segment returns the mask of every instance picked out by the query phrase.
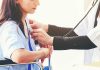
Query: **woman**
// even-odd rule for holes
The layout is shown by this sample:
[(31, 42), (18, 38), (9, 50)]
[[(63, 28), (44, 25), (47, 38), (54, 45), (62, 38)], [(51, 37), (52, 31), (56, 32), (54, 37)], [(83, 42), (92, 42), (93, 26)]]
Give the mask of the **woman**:
[[(29, 21), (26, 17), (28, 13), (34, 13), (36, 9), (39, 4), (39, 0), (3, 0), (2, 3), (2, 5), (0, 13), (0, 46), (1, 50), (0, 53), (2, 53), (0, 57), (1, 58), (5, 60), (5, 59), (9, 59), (16, 63), (18, 63), (18, 65), (12, 66), (0, 67), (0, 70), (28, 70), (28, 66), (30, 65), (20, 65), (20, 63), (28, 63), (34, 61), (36, 61), (38, 59), (43, 59), (47, 57), (48, 57), (48, 54), (49, 56), (51, 50), (49, 49), (51, 48), (41, 48), (37, 51), (33, 51), (36, 50), (36, 44), (35, 46), (34, 41), (30, 36), (30, 32)], [(32, 47), (31, 48), (31, 49), (28, 48)], [(35, 68), (35, 66), (32, 67)]]

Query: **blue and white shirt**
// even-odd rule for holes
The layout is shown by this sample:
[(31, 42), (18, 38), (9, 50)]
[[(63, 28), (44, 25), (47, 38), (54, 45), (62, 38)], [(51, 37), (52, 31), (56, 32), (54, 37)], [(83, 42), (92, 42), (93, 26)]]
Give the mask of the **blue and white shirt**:
[[(18, 49), (23, 48), (29, 50), (28, 41), (28, 40), (24, 35), (20, 28), (19, 27), (16, 23), (15, 21), (9, 20), (5, 22), (0, 26), (0, 60), (4, 60), (6, 58), (11, 59), (11, 56), (14, 51)], [(28, 70), (27, 66), (28, 68), (28, 65), (23, 65), (17, 64), (19, 65), (11, 66), (0, 67), (0, 70)], [(36, 46), (33, 39), (31, 39), (31, 44), (34, 51), (36, 47)], [(28, 18), (26, 22), (28, 23), (26, 24), (29, 24)], [(34, 69), (33, 67), (32, 69)]]

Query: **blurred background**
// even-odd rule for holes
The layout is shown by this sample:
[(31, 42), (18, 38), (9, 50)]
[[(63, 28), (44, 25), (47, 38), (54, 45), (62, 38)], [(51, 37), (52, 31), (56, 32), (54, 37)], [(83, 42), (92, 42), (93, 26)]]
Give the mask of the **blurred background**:
[[(37, 21), (41, 22), (45, 24), (51, 24), (64, 27), (73, 27), (80, 21), (83, 16), (84, 16), (85, 12), (91, 4), (91, 2), (94, 0), (40, 0), (40, 7), (39, 5), (35, 13), (30, 15), (30, 14), (27, 16), (31, 19), (33, 19)], [(55, 50), (55, 52), (54, 50), (51, 58), (52, 69), (55, 70), (100, 70), (100, 68), (98, 67), (91, 67), (85, 66), (83, 65), (84, 61), (84, 50), (65, 50), (59, 51)], [(47, 65), (47, 59), (44, 63), (44, 65)], [(2, 1), (3, 0), (0, 0), (0, 6)]]

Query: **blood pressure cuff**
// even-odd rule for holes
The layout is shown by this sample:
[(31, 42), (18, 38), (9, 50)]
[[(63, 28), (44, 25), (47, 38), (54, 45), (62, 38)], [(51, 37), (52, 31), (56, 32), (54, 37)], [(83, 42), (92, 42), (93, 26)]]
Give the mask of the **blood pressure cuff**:
[(84, 49), (82, 50), (91, 49), (97, 47), (87, 36), (77, 36), (69, 37), (55, 36), (53, 42), (54, 50), (60, 50), (73, 49)]

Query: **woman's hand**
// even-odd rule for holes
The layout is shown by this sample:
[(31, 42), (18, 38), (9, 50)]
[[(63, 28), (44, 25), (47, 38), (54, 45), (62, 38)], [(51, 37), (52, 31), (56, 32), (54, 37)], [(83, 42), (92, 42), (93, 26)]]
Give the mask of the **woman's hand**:
[(53, 46), (47, 45), (46, 47), (48, 48), (44, 48), (44, 47), (39, 49), (39, 51), (42, 51), (44, 55), (44, 58), (50, 57), (52, 53), (53, 49)]
[[(46, 52), (44, 52), (45, 55), (44, 58), (41, 58), (41, 62), (43, 63), (45, 59), (45, 58), (49, 58), (51, 55), (53, 50), (53, 46), (48, 45), (46, 46), (49, 50), (49, 54)], [(41, 47), (41, 49), (42, 49), (42, 48)], [(45, 54), (45, 53), (46, 53), (47, 54)]]

